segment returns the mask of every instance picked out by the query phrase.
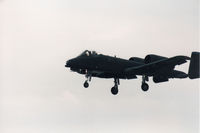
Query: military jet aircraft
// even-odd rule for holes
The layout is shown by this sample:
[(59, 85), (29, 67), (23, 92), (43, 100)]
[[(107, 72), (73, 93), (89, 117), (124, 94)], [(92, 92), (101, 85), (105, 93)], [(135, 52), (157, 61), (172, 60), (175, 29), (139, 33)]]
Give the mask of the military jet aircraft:
[[(89, 87), (89, 82), (92, 77), (105, 78), (114, 78), (114, 85), (111, 89), (111, 93), (114, 95), (118, 94), (118, 85), (120, 84), (119, 79), (135, 79), (139, 76), (142, 76), (142, 83), (141, 87), (143, 91), (147, 91), (149, 88), (148, 84), (145, 82), (149, 81), (149, 77), (153, 77), (153, 81), (156, 83), (166, 82), (171, 78), (180, 78), (180, 79), (189, 77), (191, 79), (200, 78), (199, 67), (200, 52), (192, 52), (191, 58), (187, 56), (176, 56), (169, 58), (157, 55), (151, 54), (147, 55), (144, 59), (137, 57), (132, 57), (128, 60), (110, 56), (101, 54), (97, 54), (97, 52), (93, 51), (85, 50), (84, 52), (75, 58), (71, 59), (67, 61), (65, 67), (69, 67), (73, 71), (85, 75), (87, 79), (84, 83), (85, 88)], [(176, 65), (180, 65), (187, 62), (187, 60), (190, 60), (189, 72), (188, 74), (184, 72), (180, 71), (174, 69)]]

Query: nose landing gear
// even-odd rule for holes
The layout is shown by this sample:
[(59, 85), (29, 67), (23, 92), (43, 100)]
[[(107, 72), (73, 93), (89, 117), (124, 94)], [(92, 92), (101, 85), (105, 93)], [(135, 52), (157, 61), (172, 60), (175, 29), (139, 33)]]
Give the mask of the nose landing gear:
[(91, 77), (93, 76), (87, 74), (85, 77), (88, 79), (84, 82), (83, 86), (86, 88), (90, 87), (89, 86), (89, 83), (87, 83), (91, 81)]

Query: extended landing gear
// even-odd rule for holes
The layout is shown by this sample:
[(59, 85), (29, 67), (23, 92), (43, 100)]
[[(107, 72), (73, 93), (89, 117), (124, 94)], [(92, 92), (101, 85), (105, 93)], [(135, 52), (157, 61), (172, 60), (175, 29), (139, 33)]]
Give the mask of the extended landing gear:
[(89, 84), (87, 80), (86, 80), (83, 85), (86, 89), (87, 88), (89, 87)]
[(141, 87), (143, 91), (148, 91), (149, 87), (149, 85), (144, 81), (148, 81), (149, 80), (148, 77), (143, 75), (142, 78), (142, 83)]
[(143, 91), (148, 91), (149, 87), (150, 86), (146, 83), (142, 83), (141, 87)]
[(118, 86), (115, 86), (111, 88), (111, 92), (113, 95), (117, 95), (118, 93)]
[(86, 75), (87, 80), (86, 80), (83, 85), (86, 89), (87, 88), (89, 87), (89, 83), (87, 83), (91, 81), (91, 75)]
[(117, 95), (118, 93), (118, 86), (120, 83), (119, 84), (119, 79), (115, 78), (114, 80), (114, 84), (116, 84), (111, 88), (111, 92), (113, 95)]

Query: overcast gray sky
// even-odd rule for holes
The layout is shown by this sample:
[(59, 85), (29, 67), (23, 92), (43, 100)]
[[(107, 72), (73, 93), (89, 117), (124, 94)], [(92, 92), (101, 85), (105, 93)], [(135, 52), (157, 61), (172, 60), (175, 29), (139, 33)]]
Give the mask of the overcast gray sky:
[[(113, 85), (113, 79), (101, 79), (93, 78), (89, 88), (85, 89), (82, 84), (85, 80), (84, 76), (73, 73), (64, 67), (65, 61), (80, 54), (84, 49), (95, 50), (101, 53), (128, 59), (133, 56), (144, 57), (148, 54), (152, 53), (169, 57), (177, 55), (185, 55), (190, 56), (192, 51), (199, 51), (198, 9), (199, 5), (198, 0), (100, 0), (102, 1), (91, 0), (0, 0), (0, 133), (7, 133), (82, 133), (181, 133), (198, 133), (199, 123), (199, 80), (179, 79), (170, 80), (170, 82), (155, 84), (151, 80), (149, 83), (151, 89), (147, 92), (143, 92), (140, 87), (141, 85), (141, 77), (135, 80), (121, 80), (120, 90), (118, 95), (114, 96), (110, 93), (110, 89)], [(187, 72), (189, 63), (176, 68)]]

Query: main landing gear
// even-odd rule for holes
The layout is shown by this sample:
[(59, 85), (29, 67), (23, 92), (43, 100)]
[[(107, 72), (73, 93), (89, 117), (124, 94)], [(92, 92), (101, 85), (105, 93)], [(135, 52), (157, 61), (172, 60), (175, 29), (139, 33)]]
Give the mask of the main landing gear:
[(86, 89), (87, 87), (88, 89), (89, 85), (88, 81), (85, 81), (83, 85)]
[[(117, 95), (119, 91), (118, 89), (118, 85), (120, 85), (120, 83), (119, 78), (114, 78), (114, 85), (111, 89), (111, 93), (114, 95)], [(142, 78), (142, 82), (141, 89), (144, 91), (148, 91), (149, 87), (149, 85), (145, 82), (150, 80), (149, 79), (148, 76), (143, 75)], [(89, 83), (87, 83), (91, 81), (91, 79), (92, 75), (88, 74), (87, 73), (85, 77), (88, 79), (84, 82), (83, 86), (86, 88), (90, 87), (89, 86)]]
[(143, 75), (142, 78), (142, 83), (141, 87), (143, 91), (148, 91), (149, 87), (149, 85), (144, 81), (149, 81), (148, 77)]
[(118, 78), (114, 78), (114, 83), (115, 85), (111, 88), (111, 92), (113, 95), (117, 95), (118, 93), (118, 86), (120, 83)]
[(87, 80), (86, 80), (83, 85), (86, 89), (87, 88), (89, 87), (89, 83), (87, 83), (91, 81), (91, 77), (93, 76), (87, 74), (86, 76)]

